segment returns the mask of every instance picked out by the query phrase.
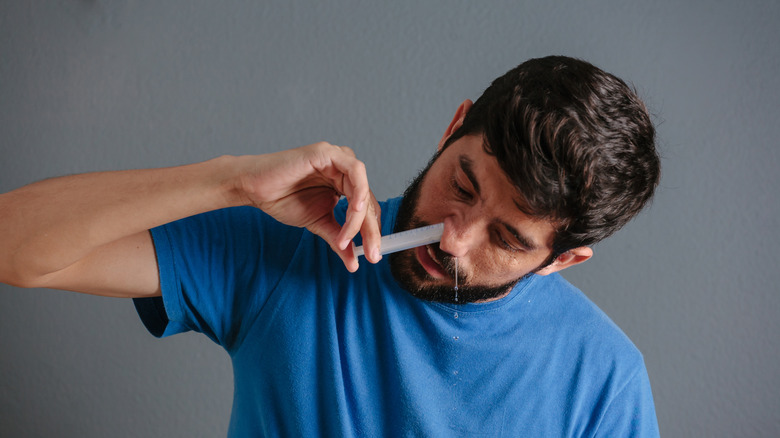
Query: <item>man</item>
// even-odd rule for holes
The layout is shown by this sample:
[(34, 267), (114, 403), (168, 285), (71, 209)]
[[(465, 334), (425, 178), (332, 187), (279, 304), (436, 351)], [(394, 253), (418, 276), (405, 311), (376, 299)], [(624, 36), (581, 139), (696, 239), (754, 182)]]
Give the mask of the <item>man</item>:
[[(159, 336), (196, 329), (224, 347), (231, 357), (236, 381), (230, 436), (658, 436), (648, 376), (640, 353), (609, 319), (556, 272), (591, 258), (591, 245), (612, 234), (637, 213), (651, 197), (660, 176), (653, 129), (643, 104), (621, 80), (581, 61), (563, 57), (529, 60), (495, 81), (476, 102), (461, 103), (432, 160), (401, 198), (379, 204), (370, 192), (364, 166), (349, 149), (322, 143), (270, 155), (222, 158), (175, 168), (89, 174), (44, 181), (1, 195), (0, 281), (27, 287), (46, 287), (133, 298), (148, 329)], [(445, 224), (441, 242), (380, 257), (380, 229), (399, 231), (434, 223)], [(359, 267), (350, 242), (360, 233), (368, 262)]]

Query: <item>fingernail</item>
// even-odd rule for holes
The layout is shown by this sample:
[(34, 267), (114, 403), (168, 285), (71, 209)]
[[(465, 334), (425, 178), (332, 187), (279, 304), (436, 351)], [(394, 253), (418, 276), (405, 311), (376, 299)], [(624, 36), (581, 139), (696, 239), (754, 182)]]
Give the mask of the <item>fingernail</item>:
[(376, 262), (378, 262), (382, 257), (379, 249), (377, 248), (375, 248), (372, 253), (372, 259)]

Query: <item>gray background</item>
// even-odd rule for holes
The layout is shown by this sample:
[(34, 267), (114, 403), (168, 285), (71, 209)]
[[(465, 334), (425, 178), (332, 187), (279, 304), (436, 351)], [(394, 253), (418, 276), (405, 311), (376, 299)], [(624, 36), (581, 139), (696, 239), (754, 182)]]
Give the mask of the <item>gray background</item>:
[[(564, 273), (613, 318), (645, 353), (663, 436), (676, 437), (780, 436), (778, 247), (778, 127), (780, 92), (780, 3), (773, 1), (554, 1), (407, 1), (381, 2), (48, 0), (0, 2), (0, 192), (47, 177), (87, 171), (164, 166), (193, 162), (224, 154), (264, 153), (324, 140), (351, 146), (366, 163), (374, 191), (381, 198), (399, 194), (431, 154), (460, 101), (477, 97), (492, 79), (529, 57), (560, 54), (584, 58), (634, 83), (656, 116), (664, 174), (653, 205), (623, 231), (595, 248), (596, 258)], [(232, 381), (230, 362), (221, 349), (195, 333), (156, 341), (141, 325), (130, 302), (55, 291), (23, 290), (0, 284), (0, 436), (131, 437), (225, 435), (231, 403)]]

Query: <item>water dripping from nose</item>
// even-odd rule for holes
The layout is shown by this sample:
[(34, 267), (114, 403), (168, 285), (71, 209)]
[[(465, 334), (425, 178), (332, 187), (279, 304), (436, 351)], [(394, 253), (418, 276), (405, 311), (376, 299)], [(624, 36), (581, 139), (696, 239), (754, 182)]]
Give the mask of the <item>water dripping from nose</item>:
[(454, 289), (455, 295), (454, 300), (457, 304), (458, 300), (458, 289), (459, 291), (458, 282), (458, 258), (456, 257), (454, 258), (455, 264), (455, 284)]

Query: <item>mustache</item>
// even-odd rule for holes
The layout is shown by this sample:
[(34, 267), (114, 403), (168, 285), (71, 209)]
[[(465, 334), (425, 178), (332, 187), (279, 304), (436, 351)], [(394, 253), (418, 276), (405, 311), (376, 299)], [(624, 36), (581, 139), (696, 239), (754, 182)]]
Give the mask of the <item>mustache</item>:
[[(433, 257), (449, 275), (454, 281), (456, 274), (456, 268), (455, 263), (456, 257), (449, 254), (441, 249), (438, 243), (430, 245), (430, 246)], [(460, 265), (457, 271), (459, 284), (466, 284), (466, 278), (463, 267)]]

